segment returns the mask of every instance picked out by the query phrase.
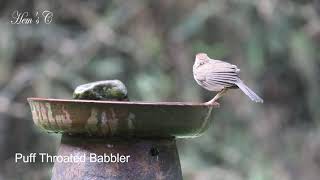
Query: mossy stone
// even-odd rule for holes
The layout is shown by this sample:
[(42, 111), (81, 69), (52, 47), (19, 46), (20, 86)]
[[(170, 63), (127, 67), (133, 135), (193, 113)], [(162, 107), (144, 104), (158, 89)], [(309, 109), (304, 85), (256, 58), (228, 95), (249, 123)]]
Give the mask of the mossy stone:
[(73, 99), (77, 99), (96, 100), (111, 100), (124, 101), (128, 101), (127, 90), (126, 86), (120, 81), (118, 80), (107, 80), (103, 81), (99, 81), (81, 85), (77, 87), (74, 91), (73, 95)]

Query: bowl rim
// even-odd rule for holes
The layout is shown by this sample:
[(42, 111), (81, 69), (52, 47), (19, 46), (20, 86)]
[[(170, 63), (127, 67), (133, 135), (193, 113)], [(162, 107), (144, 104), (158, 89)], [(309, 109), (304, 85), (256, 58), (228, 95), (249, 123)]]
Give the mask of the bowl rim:
[(104, 104), (114, 104), (133, 105), (141, 105), (158, 106), (156, 105), (163, 106), (182, 106), (201, 107), (215, 107), (215, 105), (205, 104), (206, 103), (192, 102), (155, 102), (149, 101), (151, 102), (145, 101), (115, 101), (89, 100), (69, 99), (48, 98), (34, 97), (31, 97), (27, 98), (28, 103), (29, 102), (33, 101), (48, 102), (56, 102), (75, 103), (85, 103)]

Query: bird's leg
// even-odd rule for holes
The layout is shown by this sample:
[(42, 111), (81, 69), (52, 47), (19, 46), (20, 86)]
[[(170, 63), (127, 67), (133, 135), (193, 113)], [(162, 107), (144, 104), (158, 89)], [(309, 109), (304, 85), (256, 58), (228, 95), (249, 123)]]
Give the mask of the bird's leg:
[(212, 105), (218, 105), (219, 107), (219, 103), (217, 102), (215, 102), (227, 92), (227, 88), (225, 88), (223, 89), (219, 92), (217, 93), (215, 97), (211, 100), (205, 103), (205, 104)]

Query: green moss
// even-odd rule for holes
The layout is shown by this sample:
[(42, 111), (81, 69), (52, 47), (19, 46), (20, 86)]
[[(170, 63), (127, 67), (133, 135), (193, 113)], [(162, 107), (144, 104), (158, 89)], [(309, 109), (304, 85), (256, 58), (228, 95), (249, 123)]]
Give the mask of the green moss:
[(126, 87), (121, 81), (117, 80), (107, 80), (105, 81), (99, 81), (81, 85), (76, 88), (73, 94), (73, 98), (76, 99), (98, 100), (127, 100), (127, 89)]

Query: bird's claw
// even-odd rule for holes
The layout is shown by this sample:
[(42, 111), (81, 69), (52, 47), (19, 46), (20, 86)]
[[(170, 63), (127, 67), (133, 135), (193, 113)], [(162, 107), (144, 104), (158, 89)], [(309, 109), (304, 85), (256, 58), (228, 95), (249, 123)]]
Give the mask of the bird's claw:
[(210, 101), (206, 102), (203, 104), (213, 106), (219, 108), (220, 106), (220, 104), (218, 102), (214, 101)]

